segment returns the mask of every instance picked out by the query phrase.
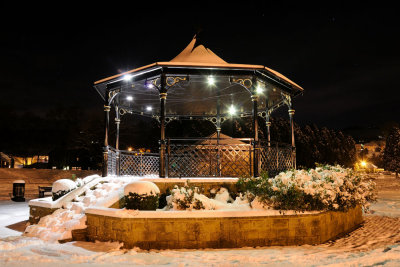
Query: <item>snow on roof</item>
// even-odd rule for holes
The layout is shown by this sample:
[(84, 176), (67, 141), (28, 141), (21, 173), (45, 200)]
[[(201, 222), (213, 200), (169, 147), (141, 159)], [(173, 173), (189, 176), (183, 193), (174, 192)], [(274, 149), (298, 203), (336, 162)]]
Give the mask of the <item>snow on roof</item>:
[(197, 44), (197, 40), (195, 36), (186, 48), (178, 55), (173, 59), (169, 62), (195, 62), (199, 63), (218, 64), (226, 64), (228, 63), (219, 57), (209, 49), (200, 44), (201, 45)]
[(218, 68), (241, 69), (254, 69), (265, 70), (271, 73), (281, 79), (293, 85), (302, 91), (304, 89), (283, 75), (276, 71), (261, 65), (239, 64), (234, 64), (228, 63), (219, 57), (212, 51), (201, 44), (197, 44), (196, 35), (189, 44), (183, 51), (170, 61), (166, 62), (158, 62), (134, 69), (128, 71), (123, 73), (112, 76), (99, 80), (94, 83), (96, 85), (119, 77), (128, 74), (136, 73), (137, 72), (155, 67), (169, 66), (178, 67), (196, 67), (211, 68), (213, 67)]

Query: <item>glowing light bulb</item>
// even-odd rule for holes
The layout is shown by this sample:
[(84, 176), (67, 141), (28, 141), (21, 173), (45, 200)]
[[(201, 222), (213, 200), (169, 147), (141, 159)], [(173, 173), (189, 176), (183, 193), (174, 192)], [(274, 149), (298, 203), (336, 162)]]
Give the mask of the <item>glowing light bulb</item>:
[(231, 105), (228, 110), (228, 113), (231, 115), (235, 115), (237, 111), (235, 107), (232, 105)]
[(150, 89), (154, 88), (154, 84), (150, 81), (146, 81), (145, 83), (145, 87), (149, 89)]
[(215, 83), (215, 78), (211, 76), (209, 76), (208, 79), (208, 84), (210, 85), (214, 85)]
[(256, 93), (258, 94), (262, 94), (264, 90), (259, 84), (256, 89)]
[(128, 74), (127, 74), (123, 76), (123, 80), (128, 81), (130, 81), (132, 79), (132, 75)]
[(126, 99), (128, 101), (133, 101), (133, 97), (131, 96), (127, 96)]
[(147, 106), (146, 109), (148, 111), (152, 111), (152, 107), (151, 106)]

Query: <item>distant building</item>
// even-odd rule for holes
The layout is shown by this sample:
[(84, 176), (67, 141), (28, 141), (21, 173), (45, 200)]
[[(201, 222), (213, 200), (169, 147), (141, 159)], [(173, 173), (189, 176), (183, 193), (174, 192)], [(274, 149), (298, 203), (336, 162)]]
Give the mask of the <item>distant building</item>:
[(11, 168), (13, 164), (12, 165), (13, 158), (8, 155), (2, 152), (0, 152), (0, 168)]
[(14, 164), (14, 168), (21, 168), (37, 163), (48, 163), (49, 159), (49, 156), (45, 155), (31, 155), (33, 156), (22, 157), (14, 156), (13, 158), (15, 162)]
[(356, 146), (357, 155), (361, 158), (363, 157), (368, 159), (369, 158), (376, 157), (380, 156), (383, 152), (385, 147), (385, 141), (383, 140), (376, 140), (378, 141), (373, 141), (366, 143), (362, 144), (358, 144), (354, 145)]

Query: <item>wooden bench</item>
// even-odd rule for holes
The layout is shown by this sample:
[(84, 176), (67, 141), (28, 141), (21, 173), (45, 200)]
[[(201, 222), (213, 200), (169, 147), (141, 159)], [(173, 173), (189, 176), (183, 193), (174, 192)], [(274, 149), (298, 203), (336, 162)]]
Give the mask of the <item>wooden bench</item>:
[(38, 186), (39, 196), (39, 198), (41, 198), (45, 197), (45, 193), (49, 193), (50, 192), (51, 194), (52, 190), (52, 187), (50, 186)]

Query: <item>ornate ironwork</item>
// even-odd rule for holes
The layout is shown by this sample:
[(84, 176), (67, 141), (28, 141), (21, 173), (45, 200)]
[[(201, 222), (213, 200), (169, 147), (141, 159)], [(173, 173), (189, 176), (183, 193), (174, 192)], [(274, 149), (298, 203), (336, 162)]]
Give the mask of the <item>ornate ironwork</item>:
[(287, 170), (293, 168), (292, 149), (290, 145), (286, 144), (281, 144), (275, 143), (268, 147), (267, 140), (260, 141), (260, 158), (261, 162), (260, 167), (261, 170), (266, 171), (271, 175), (275, 175), (279, 172)]
[(139, 176), (152, 175), (157, 176), (159, 173), (159, 155), (152, 153), (147, 153), (128, 151), (121, 151), (120, 158), (120, 175), (126, 175)]
[(226, 145), (222, 144), (218, 145), (214, 144), (207, 144), (207, 140), (213, 143), (217, 142), (213, 139), (198, 139), (199, 142), (193, 144), (181, 143), (174, 143), (174, 141), (183, 141), (178, 139), (175, 139), (167, 145), (168, 153), (168, 171), (169, 177), (200, 177), (215, 176), (232, 177), (247, 176), (251, 175), (252, 162), (251, 153), (252, 149), (250, 144), (238, 144)]
[[(247, 142), (243, 144), (224, 144), (224, 139), (219, 139), (222, 144), (216, 145), (216, 139), (190, 139), (191, 143), (183, 139), (173, 139), (168, 141), (166, 154), (168, 173), (168, 177), (235, 177), (250, 176), (254, 173), (253, 166), (253, 153), (254, 149), (249, 139), (229, 139)], [(269, 148), (267, 145), (267, 140), (260, 140), (259, 152), (260, 170), (266, 171), (271, 175), (293, 168), (292, 149), (289, 144), (272, 144)], [(128, 151), (120, 151), (120, 175), (131, 175), (135, 176), (158, 175), (160, 164), (159, 154)], [(117, 164), (116, 160), (117, 153), (113, 148), (108, 148), (108, 175), (116, 175)]]
[(116, 161), (117, 153), (116, 151), (110, 148), (108, 148), (108, 155), (107, 170), (107, 174), (110, 175), (116, 175), (117, 165)]
[(234, 83), (235, 83), (239, 84), (248, 89), (250, 89), (252, 87), (253, 83), (252, 78), (231, 78), (231, 82)]
[(214, 124), (214, 125), (218, 130), (222, 124), (222, 123), (226, 121), (226, 118), (222, 116), (220, 117), (205, 117), (204, 119), (209, 121)]
[(289, 107), (293, 106), (292, 105), (291, 100), (291, 96), (288, 94), (284, 94), (286, 93), (281, 92), (281, 94), (283, 98), (283, 102)]
[(169, 76), (167, 77), (166, 78), (166, 85), (169, 87), (171, 87), (178, 83), (183, 81), (187, 81), (188, 79), (188, 77), (173, 76)]

